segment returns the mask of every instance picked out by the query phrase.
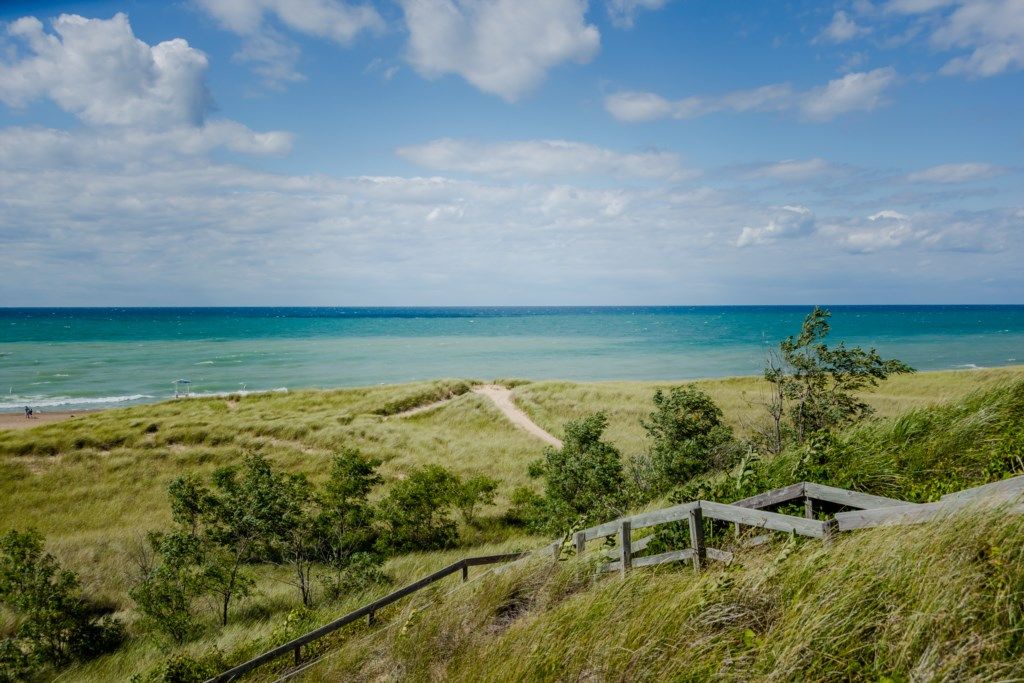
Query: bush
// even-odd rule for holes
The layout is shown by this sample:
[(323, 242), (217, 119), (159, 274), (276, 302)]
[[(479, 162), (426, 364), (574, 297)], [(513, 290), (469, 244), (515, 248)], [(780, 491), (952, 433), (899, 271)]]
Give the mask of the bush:
[(450, 511), (459, 496), (461, 483), (455, 475), (439, 465), (428, 465), (412, 470), (406, 479), (396, 482), (380, 504), (377, 513), (384, 529), (378, 545), (381, 551), (385, 553), (442, 549), (455, 546), (458, 535), (457, 524), (450, 518)]
[(653, 489), (647, 493), (652, 498), (674, 486), (685, 482), (693, 477), (712, 470), (729, 468), (734, 464), (736, 451), (731, 428), (722, 421), (723, 413), (710, 397), (694, 384), (672, 388), (667, 394), (660, 389), (655, 392), (653, 399), (655, 409), (642, 424), (651, 442), (650, 461)]
[(392, 580), (382, 569), (383, 562), (379, 556), (369, 553), (357, 553), (352, 555), (344, 569), (324, 576), (324, 587), (327, 600), (339, 600), (351, 594), (363, 592), (374, 586), (390, 584)]
[(13, 638), (5, 641), (2, 652), (3, 666), (9, 673), (30, 665), (61, 665), (71, 661), (87, 659), (113, 650), (124, 640), (123, 624), (104, 613), (103, 609), (89, 602), (82, 596), (78, 578), (73, 572), (63, 569), (52, 555), (43, 551), (43, 538), (33, 531), (21, 532), (13, 530), (0, 537), (0, 603), (18, 615), (20, 621)]
[(479, 507), (483, 505), (493, 505), (495, 498), (495, 494), (499, 484), (497, 480), (485, 475), (478, 475), (461, 482), (456, 495), (456, 504), (466, 524), (472, 524), (476, 522)]
[[(604, 414), (598, 413), (580, 420), (568, 422), (565, 427), (565, 439), (562, 449), (546, 448), (543, 461), (530, 464), (531, 474), (542, 476), (545, 486), (544, 496), (545, 528), (561, 534), (576, 526), (584, 526), (613, 519), (623, 513), (628, 503), (628, 496), (625, 490), (621, 455), (615, 447), (601, 439), (608, 422)], [(521, 502), (526, 503), (528, 509), (537, 503), (530, 503), (525, 495), (521, 494)]]

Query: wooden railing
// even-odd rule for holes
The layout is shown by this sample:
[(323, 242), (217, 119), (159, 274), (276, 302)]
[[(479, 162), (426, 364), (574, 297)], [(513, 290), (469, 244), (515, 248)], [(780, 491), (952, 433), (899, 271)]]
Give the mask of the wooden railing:
[(512, 553), (464, 558), (345, 615), (329, 623), (259, 655), (245, 662), (225, 671), (210, 679), (206, 683), (224, 683), (235, 679), (265, 664), (292, 653), (296, 665), (301, 662), (302, 648), (363, 617), (372, 620), (374, 614), (379, 610), (454, 573), (461, 571), (463, 581), (468, 580), (469, 567), (509, 562), (525, 557), (528, 553)]
[[(572, 538), (578, 556), (586, 552), (588, 542), (618, 535), (618, 548), (602, 552), (611, 561), (601, 566), (603, 570), (625, 573), (634, 568), (690, 560), (697, 571), (706, 566), (708, 560), (730, 560), (733, 553), (705, 546), (704, 518), (735, 524), (737, 533), (743, 526), (793, 534), (828, 541), (835, 532), (883, 525), (920, 523), (986, 500), (1001, 504), (1011, 503), (1009, 511), (1024, 515), (1024, 505), (1015, 502), (1024, 492), (1024, 475), (944, 496), (938, 503), (919, 504), (807, 482), (803, 482), (765, 492), (730, 504), (700, 500), (617, 519), (576, 532)], [(465, 558), (295, 639), (228, 670), (206, 682), (221, 683), (234, 680), (264, 664), (292, 653), (296, 664), (301, 661), (301, 648), (364, 616), (371, 618), (376, 611), (451, 574), (461, 571), (464, 582), (471, 566), (509, 562), (534, 554), (548, 554), (556, 560), (562, 556), (562, 541), (555, 541), (537, 551)], [(650, 536), (632, 541), (633, 530), (684, 521), (688, 523), (690, 547), (646, 556), (633, 556), (643, 551), (652, 540)], [(803, 517), (775, 512), (778, 507), (804, 503)], [(764, 542), (768, 537), (759, 536), (748, 540), (743, 545), (749, 546)], [(818, 520), (819, 513), (835, 513), (832, 519)]]

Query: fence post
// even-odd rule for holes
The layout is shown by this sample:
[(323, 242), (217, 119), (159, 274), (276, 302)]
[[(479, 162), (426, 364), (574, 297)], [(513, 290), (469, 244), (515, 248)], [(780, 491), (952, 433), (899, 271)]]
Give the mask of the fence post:
[(838, 522), (833, 518), (822, 523), (823, 525), (823, 543), (826, 547), (832, 545), (835, 536), (838, 530)]
[(469, 570), (468, 565), (463, 565), (462, 568), (462, 581), (465, 582), (468, 580)]
[(586, 541), (585, 532), (581, 531), (575, 534), (575, 548), (578, 556), (584, 554), (586, 545)]
[(296, 646), (294, 649), (294, 663), (296, 666), (300, 664), (301, 658), (301, 646)]
[(555, 541), (552, 545), (553, 561), (558, 562), (561, 556), (562, 543), (560, 541)]
[(810, 498), (805, 498), (805, 517), (808, 519), (815, 519), (815, 508), (814, 501)]
[(689, 529), (693, 554), (693, 564), (695, 571), (699, 572), (706, 563), (706, 551), (704, 535), (702, 510), (698, 507), (689, 512)]
[(620, 528), (621, 551), (620, 554), (620, 571), (623, 578), (631, 568), (632, 562), (631, 535), (631, 523), (627, 520), (622, 520)]

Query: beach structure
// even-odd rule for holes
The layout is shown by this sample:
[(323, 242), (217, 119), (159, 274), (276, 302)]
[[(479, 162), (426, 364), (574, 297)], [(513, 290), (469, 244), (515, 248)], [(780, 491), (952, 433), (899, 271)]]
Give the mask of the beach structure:
[(186, 397), (190, 396), (191, 386), (191, 381), (187, 379), (177, 379), (172, 382), (174, 389), (174, 394), (175, 398), (182, 397)]

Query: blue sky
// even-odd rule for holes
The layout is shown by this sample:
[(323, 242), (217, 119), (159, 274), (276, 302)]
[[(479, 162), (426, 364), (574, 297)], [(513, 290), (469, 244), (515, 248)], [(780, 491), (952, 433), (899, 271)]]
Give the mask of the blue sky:
[(882, 0), (827, 3), (704, 2), (693, 0), (392, 0), (374, 3), (343, 0), (182, 0), (175, 2), (9, 2), (0, 6), (0, 294), (3, 305), (302, 305), (932, 303), (1022, 303), (1024, 291), (1024, 0)]

